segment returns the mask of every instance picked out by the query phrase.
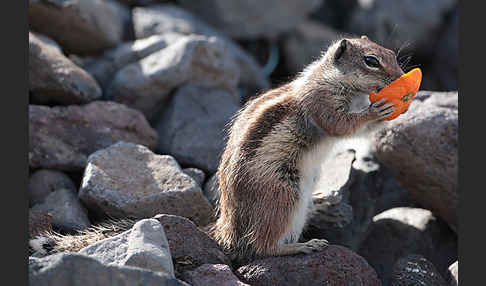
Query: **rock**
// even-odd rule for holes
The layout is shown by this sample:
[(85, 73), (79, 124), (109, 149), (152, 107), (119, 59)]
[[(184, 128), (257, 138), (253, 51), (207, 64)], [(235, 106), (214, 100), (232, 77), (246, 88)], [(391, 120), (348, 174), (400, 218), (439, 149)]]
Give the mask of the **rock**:
[(448, 18), (440, 35), (438, 42), (440, 46), (436, 50), (436, 55), (433, 61), (430, 76), (434, 76), (438, 84), (436, 90), (451, 91), (458, 90), (459, 54), (459, 47), (458, 49), (459, 41), (459, 30), (458, 32), (459, 20), (458, 10), (456, 7)]
[(29, 32), (29, 93), (32, 99), (35, 103), (80, 104), (89, 102), (100, 98), (102, 94), (100, 88), (95, 80), (86, 72), (63, 55), (60, 47), (51, 40), (44, 37), (40, 37), (33, 33)]
[(423, 55), (428, 55), (433, 56), (436, 52), (435, 43), (437, 42), (440, 28), (443, 21), (443, 15), (452, 9), (457, 1), (453, 0), (430, 1), (424, 2), (420, 0), (400, 1), (396, 3), (388, 0), (372, 0), (370, 1), (358, 1), (360, 7), (354, 10), (351, 16), (347, 30), (352, 31), (356, 34), (365, 34), (372, 40), (389, 48), (396, 50), (410, 44), (414, 51), (419, 52)]
[(205, 184), (203, 189), (203, 193), (212, 205), (214, 208), (217, 204), (220, 196), (219, 188), (219, 184), (218, 180), (217, 173), (215, 173), (209, 178)]
[(42, 212), (34, 211), (31, 209), (29, 209), (28, 218), (28, 229), (29, 239), (31, 239), (44, 232), (48, 232), (52, 230), (52, 216), (46, 213)]
[(420, 285), (428, 285), (443, 286), (447, 285), (441, 275), (437, 271), (433, 264), (429, 261), (423, 257), (419, 255), (409, 255), (409, 256), (399, 259), (395, 264), (393, 268), (393, 272), (390, 284), (390, 286), (397, 286)]
[(82, 63), (82, 67), (88, 72), (95, 77), (105, 92), (115, 75), (119, 70), (128, 65), (137, 62), (153, 53), (165, 48), (169, 45), (174, 42), (182, 36), (182, 34), (168, 33), (163, 35), (155, 35), (142, 39), (122, 44), (114, 48), (104, 52), (102, 56), (98, 57), (87, 57), (80, 59)]
[(310, 20), (306, 20), (300, 24), (286, 36), (283, 45), (283, 55), (285, 59), (285, 64), (289, 73), (294, 74), (300, 72), (313, 61), (319, 58), (322, 54), (332, 42), (346, 36), (327, 26), (323, 25), (316, 21)]
[(304, 236), (307, 237), (320, 237), (325, 239), (332, 243), (342, 243), (341, 237), (346, 228), (351, 222), (353, 218), (353, 209), (347, 203), (343, 197), (350, 182), (351, 165), (355, 158), (353, 151), (345, 151), (332, 156), (324, 163), (321, 169), (320, 177), (312, 197), (314, 205), (314, 210), (308, 220)]
[[(171, 100), (161, 112), (161, 116), (154, 121), (158, 122), (155, 124), (160, 140), (159, 140), (157, 149), (159, 153), (170, 154), (175, 157), (180, 164), (194, 166), (208, 173), (215, 173), (219, 163), (219, 159), (225, 145), (225, 129), (232, 117), (238, 110), (240, 106), (237, 95), (222, 89), (208, 88), (195, 85), (186, 85), (176, 91)], [(184, 113), (179, 111), (184, 109)]]
[(231, 270), (231, 269), (228, 265), (218, 264), (204, 264), (192, 271), (187, 271), (182, 275), (182, 279), (188, 283), (192, 285), (205, 286), (211, 286), (215, 285), (224, 286), (249, 286), (249, 284), (244, 283), (239, 280)]
[(188, 175), (196, 181), (198, 185), (202, 187), (203, 184), (205, 180), (205, 174), (202, 170), (195, 168), (186, 168), (181, 170)]
[(29, 167), (34, 168), (49, 168), (67, 171), (80, 171), (86, 166), (87, 158), (90, 154), (98, 150), (109, 146), (121, 140), (137, 143), (153, 148), (157, 140), (157, 134), (150, 126), (147, 121), (141, 113), (118, 103), (103, 101), (97, 101), (81, 106), (73, 105), (65, 107), (58, 106), (52, 107), (29, 105)]
[(233, 38), (275, 38), (280, 34), (292, 28), (300, 23), (315, 9), (323, 2), (321, 0), (289, 1), (268, 1), (248, 0), (235, 2), (220, 0), (210, 0), (202, 2), (186, 0), (182, 0), (178, 2), (188, 10), (198, 15), (208, 23), (215, 27), (219, 28), (226, 34)]
[(174, 272), (170, 250), (165, 233), (162, 226), (158, 220), (152, 219), (143, 219), (134, 224), (132, 228), (116, 236), (102, 240), (80, 250), (79, 253), (95, 258), (106, 265), (133, 266), (156, 272), (162, 272), (174, 278)]
[(331, 243), (345, 246), (354, 251), (358, 250), (360, 245), (367, 235), (375, 215), (389, 208), (404, 206), (415, 206), (406, 190), (402, 188), (386, 167), (379, 164), (366, 146), (368, 142), (361, 144), (353, 144), (353, 152), (344, 152), (332, 158), (325, 168), (324, 176), (334, 180), (334, 187), (330, 189), (327, 188), (333, 185), (332, 181), (323, 184), (322, 190), (329, 189), (325, 193), (329, 194), (331, 189), (337, 190), (342, 197), (342, 201), (328, 207), (319, 204), (321, 195), (314, 198), (314, 202), (317, 207), (316, 212), (309, 218), (309, 222), (303, 234), (306, 239), (317, 238), (327, 239)]
[(173, 215), (159, 214), (154, 217), (163, 225), (170, 249), (174, 264), (176, 275), (178, 277), (186, 271), (192, 270), (197, 267), (203, 264), (230, 264), (230, 261), (219, 247), (215, 241), (188, 219)]
[(150, 119), (154, 114), (169, 97), (169, 93), (174, 89), (186, 83), (193, 83), (209, 87), (219, 87), (231, 90), (235, 88), (238, 82), (239, 70), (225, 43), (217, 38), (192, 35), (180, 39), (171, 45), (150, 55), (135, 63), (129, 65), (117, 72), (106, 92), (109, 99), (125, 104), (141, 111)]
[(169, 4), (163, 5), (155, 5), (148, 7), (138, 7), (134, 8), (132, 13), (135, 35), (137, 39), (148, 37), (157, 34), (176, 33), (188, 35), (195, 34), (208, 36), (215, 36), (224, 41), (228, 47), (229, 52), (232, 54), (240, 69), (240, 84), (253, 91), (264, 89), (268, 89), (270, 85), (262, 69), (256, 61), (250, 56), (238, 45), (218, 31), (208, 25), (196, 16), (185, 10), (177, 6)]
[(59, 253), (41, 258), (37, 258), (29, 257), (29, 285), (48, 286), (59, 286), (70, 285), (75, 286), (98, 285), (132, 285), (163, 286), (188, 286), (188, 284), (166, 274), (159, 272), (155, 272), (134, 267), (107, 265), (103, 264), (95, 259), (78, 253)]
[(319, 22), (325, 25), (333, 28), (340, 31), (346, 30), (349, 20), (351, 16), (354, 11), (358, 6), (359, 0), (346, 0), (334, 1), (324, 0), (318, 8), (313, 11), (310, 18)]
[(90, 220), (89, 220), (85, 209), (79, 201), (75, 192), (70, 189), (59, 189), (50, 193), (44, 200), (44, 202), (37, 204), (32, 207), (32, 210), (45, 213), (52, 215), (52, 222), (53, 226), (66, 231), (71, 231), (82, 230), (90, 226)]
[(183, 173), (178, 163), (171, 155), (156, 155), (144, 146), (131, 143), (120, 142), (96, 152), (89, 156), (79, 194), (80, 198), (86, 206), (99, 216), (144, 218), (153, 216), (161, 212), (183, 216), (189, 218), (198, 225), (207, 225), (212, 219), (212, 207), (202, 194), (201, 189), (191, 177)]
[(125, 30), (129, 20), (129, 9), (112, 0), (57, 0), (53, 1), (43, 0), (29, 0), (28, 16), (29, 18), (29, 27), (33, 30), (51, 37), (70, 53), (81, 54), (87, 54), (100, 52), (105, 49), (113, 47), (121, 43), (125, 37)]
[(41, 169), (36, 171), (30, 176), (28, 189), (29, 191), (29, 205), (31, 206), (35, 204), (42, 203), (47, 196), (52, 192), (59, 189), (67, 189), (76, 192), (77, 188), (73, 182), (67, 175), (62, 172), (55, 170)]
[(389, 168), (402, 185), (406, 189), (412, 194), (413, 199), (425, 208), (430, 210), (436, 215), (446, 221), (454, 231), (457, 227), (457, 214), (459, 198), (458, 177), (458, 92), (445, 93), (421, 91), (414, 99), (407, 113), (390, 122), (389, 126), (376, 133), (374, 138), (377, 159)]
[(457, 236), (448, 228), (446, 224), (436, 219), (430, 211), (417, 208), (400, 207), (388, 210), (374, 217), (370, 233), (363, 242), (358, 252), (375, 270), (385, 285), (387, 285), (392, 275), (392, 268), (394, 264), (398, 259), (411, 254), (416, 254), (421, 255), (433, 263), (442, 276), (449, 265), (457, 259)]
[(459, 284), (459, 273), (458, 260), (451, 265), (449, 266), (448, 270), (445, 275), (445, 280), (446, 278), (447, 285), (454, 286), (458, 286)]
[(306, 255), (302, 254), (293, 256), (277, 257), (271, 257), (254, 261), (237, 269), (237, 274), (242, 281), (254, 286), (263, 285), (303, 285), (303, 283), (308, 286), (315, 285), (382, 285), (376, 274), (376, 273), (361, 256), (341, 246), (331, 245), (324, 250), (316, 253)]

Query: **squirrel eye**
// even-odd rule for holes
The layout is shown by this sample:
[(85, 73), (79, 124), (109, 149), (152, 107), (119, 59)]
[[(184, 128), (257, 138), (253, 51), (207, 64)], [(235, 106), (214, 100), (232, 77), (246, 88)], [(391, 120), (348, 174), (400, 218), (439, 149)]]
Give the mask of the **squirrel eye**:
[(378, 60), (375, 56), (365, 56), (364, 59), (366, 65), (373, 68), (377, 68), (380, 67), (380, 64)]

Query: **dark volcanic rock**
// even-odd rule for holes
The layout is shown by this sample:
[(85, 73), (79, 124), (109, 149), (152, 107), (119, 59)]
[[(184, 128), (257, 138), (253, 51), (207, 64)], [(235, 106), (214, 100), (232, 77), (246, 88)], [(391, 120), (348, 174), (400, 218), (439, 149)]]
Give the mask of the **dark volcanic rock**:
[(52, 225), (65, 231), (69, 231), (82, 230), (90, 226), (90, 222), (85, 209), (81, 204), (74, 190), (70, 189), (57, 189), (49, 194), (42, 203), (37, 204), (32, 207), (33, 212), (34, 211), (52, 214)]
[(37, 32), (44, 34), (52, 38), (57, 42), (65, 49), (71, 53), (84, 54), (100, 52), (104, 49), (113, 47), (122, 42), (125, 37), (125, 30), (129, 20), (129, 10), (121, 4), (111, 0), (29, 0), (29, 24), (30, 28)]
[(100, 98), (102, 94), (97, 82), (93, 79), (91, 75), (76, 65), (70, 60), (64, 56), (59, 46), (49, 39), (31, 32), (29, 32), (29, 91), (32, 100), (36, 103), (48, 103), (73, 104), (86, 103)]
[(28, 229), (29, 239), (31, 239), (44, 232), (48, 232), (52, 230), (52, 216), (46, 213), (42, 212), (32, 211), (34, 210), (29, 209), (28, 220)]
[(419, 255), (409, 255), (409, 256), (399, 259), (395, 264), (393, 268), (393, 272), (391, 280), (389, 285), (392, 286), (425, 285), (430, 286), (445, 286), (447, 285), (441, 275), (437, 271), (433, 264), (429, 261), (423, 257)]
[(142, 269), (141, 268), (110, 265), (105, 265), (93, 258), (76, 253), (60, 253), (41, 258), (35, 258), (29, 257), (29, 285), (44, 286), (62, 286), (69, 285), (76, 286), (99, 285), (117, 285), (124, 286), (135, 285), (158, 286), (188, 286), (188, 284), (166, 274)]
[(228, 265), (218, 264), (204, 264), (194, 270), (184, 272), (182, 276), (183, 280), (195, 286), (216, 286), (214, 285), (223, 286), (249, 286), (249, 284), (244, 283), (239, 280), (237, 276), (233, 273)]
[(144, 146), (131, 143), (120, 142), (89, 156), (82, 183), (79, 193), (80, 198), (86, 206), (99, 215), (108, 215), (112, 217), (132, 217), (141, 218), (150, 217), (162, 212), (187, 217), (199, 225), (207, 225), (212, 219), (212, 211), (211, 206), (202, 193), (201, 189), (191, 177), (183, 173), (177, 161), (169, 155), (156, 155)]
[(448, 20), (445, 24), (437, 45), (436, 56), (432, 64), (431, 72), (431, 76), (437, 80), (438, 84), (436, 90), (440, 90), (449, 91), (458, 90), (459, 86), (459, 80), (458, 76), (459, 70), (459, 51), (458, 47), (459, 43), (459, 13), (457, 7), (450, 16)]
[(179, 163), (197, 167), (208, 173), (214, 173), (217, 169), (219, 163), (219, 159), (225, 145), (224, 139), (225, 135), (224, 131), (231, 118), (238, 110), (240, 106), (237, 95), (221, 89), (208, 88), (192, 85), (187, 85), (177, 90), (166, 108), (161, 111), (162, 115), (157, 120), (156, 128), (160, 139), (157, 150), (161, 153), (170, 154), (176, 158)]
[(350, 183), (351, 165), (355, 158), (354, 152), (350, 151), (345, 151), (330, 157), (324, 164), (315, 190), (312, 196), (314, 207), (314, 212), (310, 216), (306, 228), (306, 237), (310, 232), (312, 237), (323, 238), (334, 244), (335, 243), (344, 244), (343, 236), (349, 231), (348, 229), (353, 217), (353, 209), (343, 197)]
[(38, 203), (42, 203), (47, 196), (52, 192), (59, 189), (69, 189), (76, 193), (77, 188), (71, 179), (64, 173), (56, 170), (41, 169), (36, 171), (30, 176), (28, 190), (29, 188), (29, 202), (30, 206)]
[(374, 217), (370, 233), (363, 242), (358, 252), (375, 270), (385, 285), (388, 285), (389, 280), (392, 275), (392, 268), (394, 264), (398, 259), (411, 254), (421, 255), (433, 263), (441, 275), (445, 273), (450, 264), (457, 260), (457, 237), (455, 233), (449, 229), (447, 225), (441, 221), (437, 220), (430, 211), (424, 209), (400, 207), (388, 210)]
[(405, 188), (411, 193), (413, 198), (425, 208), (429, 209), (436, 215), (444, 220), (455, 230), (457, 226), (457, 213), (460, 194), (458, 186), (458, 92), (444, 93), (422, 91), (416, 96), (407, 112), (390, 123), (387, 128), (381, 130), (375, 134), (376, 154), (378, 160), (388, 167)]
[(320, 57), (323, 51), (325, 51), (332, 42), (341, 38), (350, 35), (345, 35), (327, 26), (323, 25), (316, 21), (310, 20), (306, 20), (300, 24), (285, 37), (283, 48), (283, 55), (285, 58), (285, 64), (287, 69), (292, 75), (302, 71), (309, 64)]
[(275, 38), (281, 33), (290, 29), (304, 20), (310, 12), (316, 8), (321, 4), (322, 0), (307, 0), (303, 1), (281, 0), (266, 1), (250, 0), (233, 1), (217, 0), (196, 1), (184, 0), (179, 1), (182, 6), (200, 16), (207, 22), (213, 26), (219, 28), (226, 34), (234, 38), (253, 38), (258, 37), (269, 38)]
[(157, 140), (157, 135), (140, 112), (117, 103), (104, 101), (97, 101), (81, 106), (73, 105), (65, 107), (52, 107), (29, 105), (29, 167), (34, 168), (49, 168), (70, 171), (81, 171), (86, 165), (88, 155), (100, 149), (105, 148), (121, 140), (144, 145), (153, 148)]
[[(327, 239), (330, 243), (342, 245), (347, 247), (354, 251), (358, 250), (360, 245), (367, 235), (375, 215), (387, 209), (402, 206), (413, 206), (414, 204), (408, 192), (400, 186), (396, 180), (384, 166), (380, 165), (366, 147), (355, 145), (357, 152), (351, 151), (343, 152), (331, 158), (324, 168), (323, 176), (325, 180), (319, 190), (314, 196), (314, 202), (316, 206), (316, 212), (309, 219), (307, 226), (304, 231), (303, 236), (308, 239), (317, 238)], [(332, 201), (333, 196), (323, 197), (323, 192), (329, 194), (334, 189), (343, 199), (338, 202), (327, 206), (321, 204), (322, 198)]]
[(220, 248), (215, 241), (188, 219), (178, 216), (173, 215), (159, 214), (154, 217), (163, 225), (168, 241), (176, 272), (176, 276), (179, 276), (185, 271), (191, 270), (203, 264), (230, 264), (229, 260)]
[(232, 56), (229, 52), (226, 43), (215, 37), (209, 37), (193, 35), (181, 38), (171, 45), (152, 54), (135, 63), (129, 65), (117, 72), (106, 92), (108, 99), (125, 104), (141, 111), (150, 119), (169, 97), (170, 92), (176, 88), (188, 83), (196, 84), (207, 87), (218, 87), (233, 91), (237, 86), (239, 75), (239, 70)]
[(447, 283), (451, 286), (458, 286), (459, 284), (459, 271), (458, 260), (451, 265), (449, 267), (447, 272), (444, 277), (445, 277)]
[(439, 33), (445, 14), (454, 8), (456, 0), (425, 1), (418, 0), (402, 1), (373, 0), (369, 1), (358, 1), (360, 6), (353, 10), (347, 29), (359, 35), (363, 34), (367, 35), (370, 39), (387, 47), (396, 50), (408, 44), (410, 44), (414, 51), (419, 51), (424, 55), (434, 55), (435, 51), (435, 44), (438, 40), (440, 33)]
[(306, 255), (300, 255), (281, 257), (272, 257), (254, 261), (237, 269), (237, 275), (245, 282), (253, 286), (264, 285), (272, 285), (288, 286), (306, 285), (306, 286), (319, 285), (382, 285), (375, 272), (370, 266), (362, 257), (343, 247), (331, 245), (324, 250), (317, 253)]

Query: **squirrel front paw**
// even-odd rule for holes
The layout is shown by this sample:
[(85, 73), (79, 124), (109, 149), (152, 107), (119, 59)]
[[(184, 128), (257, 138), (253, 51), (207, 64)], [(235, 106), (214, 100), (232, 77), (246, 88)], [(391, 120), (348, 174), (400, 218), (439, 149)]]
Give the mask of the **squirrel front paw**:
[(383, 98), (378, 101), (371, 104), (370, 105), (367, 111), (367, 115), (369, 116), (371, 120), (378, 120), (383, 119), (387, 117), (395, 110), (394, 103), (392, 102), (384, 104), (383, 104), (386, 100), (387, 99)]
[(302, 243), (302, 247), (301, 247), (299, 252), (307, 254), (320, 251), (328, 247), (329, 246), (329, 242), (327, 240), (323, 239), (312, 239), (304, 243)]

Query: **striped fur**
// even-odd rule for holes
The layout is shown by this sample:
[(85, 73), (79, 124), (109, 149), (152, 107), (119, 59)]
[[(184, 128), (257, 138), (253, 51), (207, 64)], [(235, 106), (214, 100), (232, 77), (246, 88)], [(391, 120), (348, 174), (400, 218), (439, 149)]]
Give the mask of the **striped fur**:
[[(303, 73), (292, 82), (269, 91), (248, 102), (232, 121), (228, 141), (217, 172), (220, 194), (218, 210), (219, 217), (211, 232), (218, 243), (238, 260), (249, 259), (264, 255), (282, 255), (306, 252), (307, 244), (298, 242), (312, 205), (312, 193), (317, 184), (322, 164), (341, 138), (350, 136), (370, 122), (376, 121), (380, 116), (373, 109), (350, 110), (351, 103), (371, 91), (381, 88), (403, 73), (396, 62), (394, 53), (365, 39), (347, 39), (350, 44), (338, 63), (333, 56), (340, 42), (334, 43), (320, 59), (305, 69)], [(354, 58), (371, 51), (383, 58), (382, 62), (387, 63), (386, 72), (371, 72)]]

